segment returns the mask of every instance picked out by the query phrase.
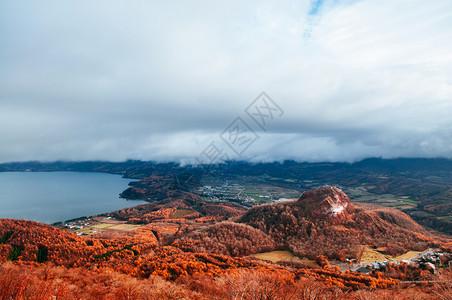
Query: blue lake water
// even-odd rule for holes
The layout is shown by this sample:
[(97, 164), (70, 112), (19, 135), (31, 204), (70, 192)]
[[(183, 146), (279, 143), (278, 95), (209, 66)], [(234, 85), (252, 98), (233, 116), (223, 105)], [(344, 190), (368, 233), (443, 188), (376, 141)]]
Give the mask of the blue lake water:
[(123, 178), (119, 175), (100, 173), (72, 172), (0, 172), (0, 218), (14, 218), (32, 220), (49, 224), (83, 216), (89, 216), (112, 211), (144, 203), (143, 201), (126, 200), (119, 198), (119, 194), (128, 187), (128, 183), (133, 180)]

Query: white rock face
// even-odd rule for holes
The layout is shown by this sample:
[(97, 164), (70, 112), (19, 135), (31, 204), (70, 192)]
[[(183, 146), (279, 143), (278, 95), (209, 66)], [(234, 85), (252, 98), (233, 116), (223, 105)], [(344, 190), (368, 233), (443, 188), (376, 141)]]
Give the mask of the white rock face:
[(329, 210), (329, 213), (334, 216), (342, 212), (346, 207), (346, 205), (334, 204), (332, 204)]
[(308, 191), (303, 193), (298, 201), (305, 204), (314, 206), (314, 209), (312, 211), (312, 217), (319, 219), (327, 219), (334, 222), (338, 223), (345, 222), (348, 218), (347, 208), (350, 201), (349, 197), (339, 189), (335, 187), (324, 187), (319, 189)]

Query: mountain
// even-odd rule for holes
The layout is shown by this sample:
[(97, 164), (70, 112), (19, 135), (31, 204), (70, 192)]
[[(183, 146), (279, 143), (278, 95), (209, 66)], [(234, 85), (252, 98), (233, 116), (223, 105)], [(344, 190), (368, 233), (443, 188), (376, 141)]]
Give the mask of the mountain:
[(347, 207), (351, 204), (350, 198), (338, 188), (334, 187), (323, 187), (325, 188), (316, 189), (304, 192), (298, 200), (299, 204), (304, 207), (308, 217), (311, 215), (316, 219), (325, 219), (337, 223), (343, 223), (348, 220), (350, 216), (347, 211)]
[(335, 187), (328, 186), (304, 192), (298, 200), (282, 202), (252, 207), (238, 221), (263, 231), (274, 239), (279, 248), (293, 251), (296, 256), (313, 258), (318, 255), (325, 255), (330, 258), (340, 259), (360, 257), (364, 245), (376, 248), (388, 254), (394, 255), (403, 253), (409, 250), (424, 250), (429, 247), (437, 246), (438, 237), (433, 236), (403, 212), (391, 208), (354, 203), (350, 199), (344, 192)]

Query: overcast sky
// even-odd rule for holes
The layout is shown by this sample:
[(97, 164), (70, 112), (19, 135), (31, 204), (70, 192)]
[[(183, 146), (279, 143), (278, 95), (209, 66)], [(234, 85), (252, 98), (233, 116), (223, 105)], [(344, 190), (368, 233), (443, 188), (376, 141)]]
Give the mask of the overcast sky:
[[(300, 1), (101, 1), (42, 1), (0, 0), (0, 162), (32, 160), (108, 160), (119, 161), (127, 159), (193, 161), (219, 150), (234, 158), (264, 161), (291, 159), (302, 161), (354, 161), (369, 157), (452, 157), (452, 0)], [(251, 112), (262, 99), (252, 104), (263, 90), (274, 101), (264, 100), (273, 110), (261, 106), (262, 119)], [(231, 133), (236, 128), (247, 130), (237, 150), (238, 140)], [(267, 122), (262, 128), (251, 117)], [(250, 115), (244, 111), (251, 104)]]

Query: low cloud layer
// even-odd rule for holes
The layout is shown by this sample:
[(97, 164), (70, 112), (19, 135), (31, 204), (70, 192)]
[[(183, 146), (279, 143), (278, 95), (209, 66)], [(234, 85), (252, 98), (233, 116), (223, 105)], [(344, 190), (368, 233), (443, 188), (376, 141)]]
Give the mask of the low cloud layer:
[[(154, 1), (0, 1), (0, 161), (47, 160), (123, 160), (127, 159), (193, 161), (213, 142), (231, 157), (259, 161), (293, 159), (301, 161), (354, 161), (368, 157), (452, 157), (452, 1), (427, 2), (419, 0), (382, 2), (378, 1), (243, 1), (172, 1), (165, 3)], [(219, 136), (238, 116), (259, 136), (239, 157)], [(268, 122), (265, 132), (243, 111), (262, 91), (266, 92), (285, 113)]]

